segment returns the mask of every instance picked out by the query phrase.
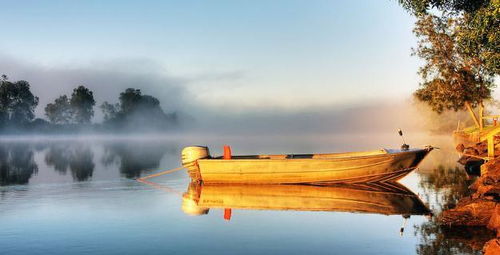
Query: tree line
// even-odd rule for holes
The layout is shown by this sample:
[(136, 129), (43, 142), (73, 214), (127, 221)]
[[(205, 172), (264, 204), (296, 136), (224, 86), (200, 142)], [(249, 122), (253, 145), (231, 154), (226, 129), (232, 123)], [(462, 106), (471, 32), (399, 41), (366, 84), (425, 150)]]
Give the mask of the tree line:
[(118, 103), (112, 104), (104, 101), (99, 107), (103, 114), (105, 120), (101, 123), (92, 123), (96, 103), (93, 91), (82, 85), (75, 88), (71, 95), (61, 95), (52, 102), (47, 104), (44, 109), (46, 119), (35, 117), (35, 110), (39, 103), (39, 98), (31, 92), (30, 83), (24, 80), (10, 81), (6, 75), (2, 75), (0, 79), (0, 132), (7, 133), (38, 132), (69, 132), (86, 130), (91, 131), (163, 131), (177, 123), (177, 113), (166, 113), (161, 107), (158, 99), (150, 95), (143, 95), (140, 89), (129, 88), (119, 94)]

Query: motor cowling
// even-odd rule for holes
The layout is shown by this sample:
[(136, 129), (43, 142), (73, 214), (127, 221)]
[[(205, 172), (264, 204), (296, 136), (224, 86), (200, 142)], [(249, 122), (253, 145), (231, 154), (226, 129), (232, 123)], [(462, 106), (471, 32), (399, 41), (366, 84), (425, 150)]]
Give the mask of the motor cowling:
[(181, 153), (181, 159), (182, 165), (186, 166), (192, 164), (197, 160), (200, 159), (206, 158), (210, 157), (208, 147), (202, 146), (190, 146), (184, 148)]
[(210, 157), (208, 147), (202, 146), (190, 146), (184, 148), (181, 153), (181, 160), (182, 164), (188, 171), (189, 176), (190, 176), (193, 181), (200, 181), (201, 179), (201, 175), (197, 164), (197, 160), (206, 158)]

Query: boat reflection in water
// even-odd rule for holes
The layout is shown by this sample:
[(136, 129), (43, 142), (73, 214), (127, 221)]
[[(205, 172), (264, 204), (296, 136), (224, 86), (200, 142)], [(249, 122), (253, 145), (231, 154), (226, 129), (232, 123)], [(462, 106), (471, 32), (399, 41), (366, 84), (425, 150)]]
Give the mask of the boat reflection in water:
[(201, 184), (192, 182), (189, 186), (187, 191), (183, 195), (182, 209), (188, 215), (200, 215), (207, 214), (210, 209), (216, 208), (225, 209), (225, 219), (229, 220), (231, 216), (231, 209), (265, 210), (325, 211), (367, 213), (390, 215), (402, 215), (406, 218), (410, 215), (430, 215), (430, 211), (414, 193), (399, 183), (378, 183), (324, 186), (302, 185), (253, 185), (231, 184)]

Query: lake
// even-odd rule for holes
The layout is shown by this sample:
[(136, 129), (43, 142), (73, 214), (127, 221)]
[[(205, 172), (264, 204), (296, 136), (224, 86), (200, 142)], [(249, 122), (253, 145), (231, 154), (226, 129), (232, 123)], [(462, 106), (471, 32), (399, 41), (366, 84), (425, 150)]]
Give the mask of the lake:
[[(206, 136), (193, 134), (181, 136), (114, 136), (0, 137), (0, 245), (3, 254), (295, 254), (316, 253), (341, 254), (481, 254), (473, 249), (482, 247), (479, 243), (489, 239), (488, 233), (481, 229), (451, 230), (437, 226), (436, 218), (429, 215), (412, 215), (405, 220), (408, 213), (389, 215), (352, 208), (352, 203), (342, 210), (314, 210), (310, 208), (318, 201), (314, 194), (331, 194), (324, 188), (309, 190), (295, 187), (268, 191), (247, 208), (203, 208), (195, 213), (190, 206), (189, 194), (196, 193), (196, 187), (191, 187), (187, 173), (180, 171), (152, 179), (157, 185), (153, 186), (138, 182), (136, 178), (180, 166), (181, 148), (190, 145), (208, 145), (213, 155), (221, 154), (223, 145), (230, 144), (234, 154), (311, 153), (377, 149), (382, 148), (398, 148), (402, 143), (397, 134), (349, 134), (322, 136), (260, 136), (256, 135), (234, 136)], [(459, 198), (467, 192), (467, 186), (473, 181), (456, 162), (458, 156), (454, 151), (451, 137), (419, 134), (405, 137), (411, 146), (435, 145), (442, 149), (431, 152), (419, 169), (400, 181), (417, 201), (437, 215), (440, 210), (453, 206)], [(288, 192), (293, 199), (298, 193), (304, 198), (295, 210), (281, 210), (280, 205)], [(384, 200), (371, 192), (354, 190), (342, 193), (344, 201), (355, 194), (361, 194), (366, 203)], [(240, 187), (239, 193), (261, 192)], [(378, 210), (391, 214), (391, 207)], [(399, 208), (395, 209), (411, 212), (412, 208)], [(387, 199), (400, 199), (396, 194)], [(404, 223), (404, 232), (399, 231)]]

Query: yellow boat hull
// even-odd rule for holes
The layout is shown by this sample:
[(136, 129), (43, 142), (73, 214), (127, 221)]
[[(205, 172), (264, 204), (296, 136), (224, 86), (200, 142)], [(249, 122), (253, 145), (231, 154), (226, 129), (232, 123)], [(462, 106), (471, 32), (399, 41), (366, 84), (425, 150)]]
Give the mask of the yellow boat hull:
[(213, 158), (199, 159), (188, 167), (188, 171), (193, 180), (205, 183), (232, 183), (255, 184), (297, 184), (304, 183), (320, 185), (326, 185), (334, 183), (354, 183), (377, 182), (397, 180), (405, 176), (416, 168), (432, 148), (416, 149), (408, 151), (380, 151), (332, 154), (272, 155), (244, 156), (235, 156), (231, 159)]

